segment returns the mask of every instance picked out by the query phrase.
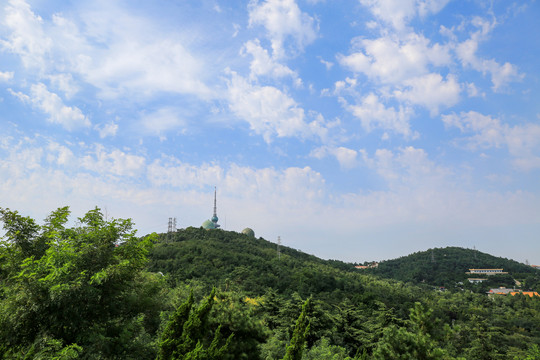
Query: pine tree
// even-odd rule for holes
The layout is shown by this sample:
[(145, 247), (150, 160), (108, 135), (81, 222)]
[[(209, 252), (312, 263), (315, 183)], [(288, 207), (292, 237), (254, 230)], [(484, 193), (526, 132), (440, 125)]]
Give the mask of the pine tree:
[(311, 305), (311, 299), (307, 299), (302, 308), (302, 311), (297, 320), (290, 344), (287, 348), (285, 358), (284, 356), (283, 360), (301, 360), (303, 351), (305, 346), (306, 339), (309, 333), (310, 329), (310, 324), (308, 319), (307, 314)]
[(174, 360), (178, 359), (187, 360), (219, 360), (225, 355), (230, 345), (233, 335), (230, 335), (223, 346), (220, 346), (221, 340), (221, 325), (217, 328), (210, 344), (205, 348), (205, 342), (208, 343), (206, 336), (208, 332), (208, 318), (213, 305), (216, 292), (215, 287), (210, 294), (197, 309), (193, 310), (193, 293), (191, 292), (189, 298), (177, 310), (173, 315), (162, 335), (161, 340), (158, 345), (158, 360)]

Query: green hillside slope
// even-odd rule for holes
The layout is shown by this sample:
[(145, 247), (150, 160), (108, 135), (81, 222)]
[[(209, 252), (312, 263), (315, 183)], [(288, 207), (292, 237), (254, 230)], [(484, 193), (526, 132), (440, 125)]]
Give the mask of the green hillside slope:
[(337, 299), (342, 300), (344, 296), (359, 299), (377, 298), (381, 301), (395, 304), (406, 313), (417, 297), (413, 295), (417, 290), (411, 289), (396, 291), (392, 281), (386, 280), (382, 281), (361, 273), (351, 264), (333, 260), (323, 260), (294, 249), (282, 246), (278, 255), (276, 244), (261, 238), (257, 239), (236, 232), (220, 230), (209, 231), (192, 227), (169, 234), (162, 234), (159, 241), (154, 247), (150, 255), (149, 267), (150, 271), (164, 273), (169, 277), (173, 284), (192, 281), (203, 284), (209, 289), (213, 286), (228, 290), (240, 291), (253, 296), (259, 295), (271, 290), (281, 295), (289, 296), (295, 293), (304, 298), (313, 295), (326, 300)]
[[(170, 234), (161, 234), (150, 255), (149, 268), (151, 272), (162, 272), (173, 286), (202, 287), (204, 292), (214, 286), (223, 291), (246, 295), (260, 305), (255, 306), (266, 326), (273, 334), (261, 349), (262, 358), (278, 358), (273, 351), (282, 347), (290, 334), (302, 300), (312, 296), (314, 308), (311, 312), (311, 333), (307, 341), (309, 351), (328, 351), (335, 345), (334, 351), (344, 351), (351, 356), (365, 351), (367, 358), (387, 359), (397, 355), (423, 353), (429, 358), (491, 359), (524, 358), (529, 344), (540, 343), (540, 299), (517, 296), (490, 298), (478, 286), (470, 291), (440, 292), (425, 284), (449, 286), (466, 279), (465, 272), (470, 268), (503, 268), (511, 272), (510, 281), (517, 275), (535, 280), (536, 270), (519, 263), (471, 250), (457, 248), (435, 249), (380, 263), (378, 269), (358, 270), (352, 264), (324, 260), (283, 246), (279, 258), (274, 243), (230, 231), (189, 228)], [(319, 354), (309, 359), (325, 358)], [(506, 278), (495, 276), (498, 282)], [(274, 347), (277, 338), (281, 345)]]
[[(367, 270), (368, 273), (407, 282), (428, 284), (434, 286), (443, 286), (449, 289), (458, 288), (465, 288), (481, 290), (491, 286), (505, 286), (512, 287), (517, 286), (514, 280), (518, 280), (518, 286), (528, 290), (537, 290), (540, 282), (540, 271), (516, 261), (490, 255), (477, 250), (454, 247), (436, 248), (414, 253), (407, 256), (381, 262), (377, 268)], [(501, 268), (509, 275), (483, 276), (466, 274), (472, 268)], [(480, 286), (471, 286), (466, 279), (471, 277), (478, 277), (489, 278)]]

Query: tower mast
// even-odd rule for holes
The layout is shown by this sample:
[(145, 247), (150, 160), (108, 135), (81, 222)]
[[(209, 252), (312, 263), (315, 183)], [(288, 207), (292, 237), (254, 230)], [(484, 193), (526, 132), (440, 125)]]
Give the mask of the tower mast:
[(216, 192), (216, 187), (214, 187), (214, 202), (213, 215), (211, 221), (213, 224), (213, 228), (215, 229), (220, 227), (220, 225), (218, 224), (217, 209)]
[(216, 192), (216, 188), (215, 186), (214, 197), (214, 204), (213, 213), (213, 217), (217, 217), (217, 213)]

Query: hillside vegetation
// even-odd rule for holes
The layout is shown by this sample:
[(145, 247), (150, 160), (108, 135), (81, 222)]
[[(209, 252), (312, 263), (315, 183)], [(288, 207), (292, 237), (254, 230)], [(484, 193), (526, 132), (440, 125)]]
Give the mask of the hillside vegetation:
[(441, 292), (434, 289), (383, 277), (384, 264), (377, 275), (354, 269), (354, 265), (336, 261), (326, 261), (283, 246), (278, 257), (275, 244), (234, 232), (190, 228), (174, 233), (136, 237), (129, 220), (106, 219), (98, 208), (79, 218), (75, 227), (67, 227), (69, 208), (61, 208), (52, 213), (42, 225), (13, 211), (0, 208), (0, 217), (6, 234), (0, 244), (0, 359), (205, 359), (209, 360), (268, 359), (284, 360), (422, 359), (540, 359), (540, 300), (522, 295), (491, 297), (466, 290)]
[[(464, 288), (477, 292), (485, 292), (488, 288), (502, 286), (523, 288), (525, 290), (540, 290), (540, 271), (524, 264), (504, 258), (497, 257), (475, 250), (456, 247), (447, 247), (445, 248), (437, 248), (415, 253), (395, 259), (381, 262), (377, 268), (368, 269), (367, 273), (411, 283), (420, 284), (428, 284), (434, 286), (442, 286), (448, 289), (460, 290)], [(496, 275), (486, 276), (466, 274), (471, 268), (481, 269), (488, 268), (502, 268), (508, 275)], [(474, 285), (469, 284), (466, 278), (479, 278), (488, 278), (488, 281)], [(515, 280), (519, 281), (517, 286)]]

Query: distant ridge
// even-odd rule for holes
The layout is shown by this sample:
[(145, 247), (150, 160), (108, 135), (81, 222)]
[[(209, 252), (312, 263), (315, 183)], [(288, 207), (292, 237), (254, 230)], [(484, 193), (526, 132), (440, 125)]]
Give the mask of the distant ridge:
[(380, 262), (378, 268), (366, 270), (367, 273), (411, 283), (423, 283), (435, 286), (443, 286), (451, 288), (457, 283), (461, 282), (465, 283), (469, 277), (475, 277), (465, 274), (470, 268), (501, 268), (510, 274), (505, 278), (497, 275), (498, 280), (510, 282), (515, 278), (539, 277), (540, 271), (532, 267), (513, 260), (495, 256), (472, 249), (456, 247), (430, 249), (394, 259)]

